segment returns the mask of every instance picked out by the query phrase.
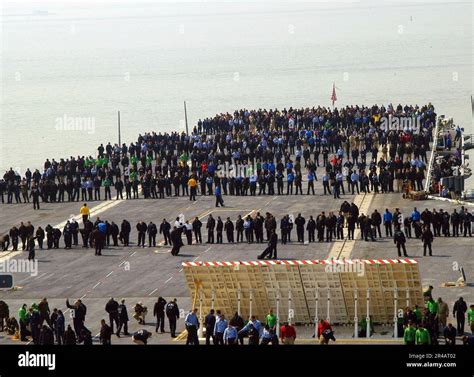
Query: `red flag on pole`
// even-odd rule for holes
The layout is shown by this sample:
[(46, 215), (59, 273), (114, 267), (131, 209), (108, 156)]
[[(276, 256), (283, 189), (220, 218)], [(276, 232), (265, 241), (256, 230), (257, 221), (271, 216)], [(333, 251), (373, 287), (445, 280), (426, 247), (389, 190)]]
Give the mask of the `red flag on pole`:
[(332, 106), (334, 106), (335, 101), (337, 101), (336, 90), (335, 83), (333, 83), (333, 89), (331, 98), (332, 102)]

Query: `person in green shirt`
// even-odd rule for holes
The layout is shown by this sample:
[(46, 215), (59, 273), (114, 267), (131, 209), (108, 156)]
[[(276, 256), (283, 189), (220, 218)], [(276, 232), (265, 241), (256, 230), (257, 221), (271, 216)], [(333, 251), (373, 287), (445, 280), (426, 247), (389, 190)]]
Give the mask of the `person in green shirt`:
[(474, 304), (472, 305), (470, 305), (470, 309), (467, 311), (467, 315), (468, 323), (470, 326), (471, 333), (473, 333), (474, 335)]
[(420, 325), (416, 331), (415, 336), (417, 346), (418, 345), (429, 345), (431, 342), (431, 338), (429, 333), (427, 329), (422, 326), (424, 325)]
[(27, 341), (26, 335), (27, 331), (26, 327), (27, 325), (27, 305), (23, 304), (21, 308), (19, 309), (18, 313), (20, 328), (20, 340), (23, 341)]
[(435, 315), (436, 317), (438, 313), (439, 304), (438, 306), (438, 304), (435, 300), (431, 298), (431, 299), (427, 301), (426, 306), (430, 313)]
[(267, 324), (269, 328), (275, 330), (276, 328), (277, 323), (277, 319), (276, 315), (273, 314), (273, 310), (271, 309), (270, 309), (268, 314), (266, 317), (266, 326)]
[(107, 177), (103, 180), (102, 185), (105, 189), (105, 200), (107, 200), (107, 196), (111, 201), (111, 188), (110, 190), (111, 184), (111, 180)]
[(404, 344), (407, 345), (414, 345), (416, 341), (416, 331), (417, 331), (413, 325), (412, 321), (410, 320), (407, 326), (404, 331)]

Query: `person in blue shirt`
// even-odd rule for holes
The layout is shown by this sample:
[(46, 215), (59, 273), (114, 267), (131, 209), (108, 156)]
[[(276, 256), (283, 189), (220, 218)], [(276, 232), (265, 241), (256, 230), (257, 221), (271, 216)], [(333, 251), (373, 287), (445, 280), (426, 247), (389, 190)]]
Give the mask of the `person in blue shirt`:
[(189, 312), (185, 318), (185, 324), (188, 335), (187, 336), (186, 345), (199, 345), (199, 341), (197, 333), (197, 331), (199, 327), (199, 321), (197, 317), (197, 309), (193, 309), (193, 310)]
[(223, 336), (225, 345), (236, 345), (237, 343), (238, 332), (237, 331), (234, 327), (229, 324), (227, 328), (225, 330)]
[(278, 338), (275, 333), (274, 330), (270, 329), (268, 325), (265, 325), (265, 326), (262, 331), (261, 341), (260, 345), (267, 345), (270, 343), (273, 345), (278, 345)]
[(307, 176), (308, 183), (307, 190), (307, 195), (310, 195), (310, 188), (312, 192), (312, 195), (315, 195), (314, 184), (315, 175), (314, 172), (310, 171), (309, 172)]
[(252, 316), (245, 326), (241, 329), (238, 333), (239, 338), (249, 337), (249, 345), (258, 345), (260, 337), (263, 331), (263, 327), (260, 321), (257, 320), (255, 316)]
[(217, 311), (217, 317), (216, 322), (214, 328), (214, 336), (216, 340), (216, 345), (223, 345), (224, 343), (224, 333), (228, 326), (228, 323), (224, 315), (219, 312), (221, 311)]
[[(213, 195), (213, 178), (209, 175), (208, 175), (205, 180), (205, 182), (207, 186), (208, 190), (208, 195)], [(204, 193), (203, 194), (204, 196)]]
[(415, 207), (413, 212), (412, 213), (411, 217), (413, 222), (417, 222), (420, 221), (421, 215), (419, 211), (418, 211), (416, 207)]
[(393, 237), (392, 227), (393, 217), (392, 213), (387, 208), (383, 216), (383, 220), (385, 228), (386, 237)]
[(353, 171), (350, 177), (351, 181), (351, 186), (353, 196), (355, 193), (354, 187), (357, 191), (357, 194), (359, 194), (359, 174), (355, 171)]
[(293, 194), (293, 190), (294, 174), (291, 172), (289, 172), (287, 176), (287, 195), (291, 194), (289, 193)]
[(216, 205), (214, 206), (219, 207), (219, 203), (222, 207), (224, 206), (224, 202), (222, 198), (222, 194), (220, 185), (217, 185), (215, 189)]

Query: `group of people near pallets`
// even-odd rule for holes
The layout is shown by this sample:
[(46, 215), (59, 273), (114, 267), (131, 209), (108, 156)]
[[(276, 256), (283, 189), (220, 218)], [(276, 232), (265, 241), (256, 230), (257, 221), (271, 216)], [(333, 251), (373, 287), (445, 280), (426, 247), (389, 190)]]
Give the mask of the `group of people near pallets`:
[[(282, 245), (292, 242), (292, 230), (296, 229), (296, 242), (305, 244), (305, 233), (307, 233), (307, 242), (330, 242), (347, 239), (354, 240), (356, 229), (360, 230), (360, 240), (374, 241), (382, 236), (383, 225), (385, 238), (392, 238), (397, 248), (399, 256), (407, 256), (406, 239), (414, 237), (422, 240), (425, 254), (432, 255), (432, 244), (435, 237), (447, 237), (472, 236), (472, 224), (474, 217), (467, 207), (462, 206), (459, 210), (455, 209), (450, 213), (442, 209), (426, 209), (421, 212), (415, 207), (411, 213), (405, 216), (397, 207), (393, 212), (388, 209), (379, 212), (376, 208), (370, 215), (360, 212), (357, 204), (344, 201), (338, 210), (322, 212), (314, 218), (311, 214), (308, 219), (299, 214), (295, 217), (289, 214), (285, 215), (278, 222), (275, 216), (268, 212), (263, 216), (258, 212), (244, 216), (239, 214), (235, 222), (228, 217), (224, 220), (219, 216), (209, 215), (205, 226), (207, 233), (207, 244), (223, 244), (225, 235), (227, 243), (259, 243), (268, 242), (268, 246), (260, 257), (277, 258), (277, 246), (280, 240)], [(6, 233), (0, 236), (0, 250), (7, 251), (11, 245), (14, 251), (18, 250), (20, 241), (22, 250), (29, 250), (29, 259), (35, 259), (35, 246), (58, 249), (62, 236), (66, 250), (79, 245), (79, 234), (84, 248), (94, 247), (96, 255), (101, 255), (104, 248), (112, 246), (118, 248), (119, 242), (124, 246), (130, 246), (132, 224), (124, 218), (119, 225), (113, 221), (103, 220), (98, 217), (92, 221), (86, 202), (80, 210), (82, 217), (82, 227), (74, 218), (66, 221), (62, 229), (48, 225), (43, 229), (40, 225), (37, 229), (31, 222), (21, 222), (19, 226), (14, 226)], [(184, 245), (183, 235), (188, 245), (203, 243), (202, 231), (203, 223), (198, 216), (189, 221), (182, 215), (171, 223), (165, 219), (158, 225), (153, 222), (139, 221), (135, 227), (137, 234), (137, 247), (172, 246), (171, 254), (176, 256)], [(158, 234), (163, 236), (163, 241), (157, 243)], [(280, 239), (277, 232), (279, 223)]]
[[(98, 147), (96, 156), (46, 160), (41, 169), (28, 169), (22, 174), (10, 168), (0, 180), (0, 201), (8, 203), (32, 202), (35, 209), (40, 209), (40, 202), (89, 201), (112, 198), (112, 187), (116, 199), (155, 198), (194, 194), (211, 195), (219, 186), (224, 195), (303, 194), (303, 182), (307, 182), (307, 194), (314, 193), (314, 181), (319, 178), (323, 184), (325, 193), (339, 195), (347, 181), (348, 192), (372, 190), (392, 193), (396, 184), (398, 192), (403, 182), (409, 183), (413, 189), (421, 190), (436, 117), (432, 104), (424, 106), (351, 106), (338, 110), (324, 108), (277, 110), (239, 110), (232, 115), (223, 113), (217, 118), (226, 119), (220, 127), (198, 125), (190, 136), (183, 133), (147, 133), (139, 136), (135, 143), (119, 145), (109, 143)], [(394, 130), (381, 126), (382, 118), (389, 117), (415, 117), (421, 126), (419, 132), (407, 126)], [(324, 169), (322, 174), (316, 172), (321, 163)]]
[[(437, 345), (440, 337), (443, 338), (446, 345), (455, 345), (457, 337), (461, 337), (463, 344), (474, 345), (474, 303), (468, 307), (462, 296), (455, 302), (452, 309), (452, 315), (456, 322), (456, 327), (448, 320), (450, 312), (448, 304), (440, 297), (436, 300), (432, 297), (433, 286), (430, 286), (428, 290), (424, 292), (425, 308), (421, 309), (416, 304), (413, 308), (407, 307), (404, 311), (403, 316), (399, 316), (397, 322), (397, 331), (399, 336), (403, 336), (405, 345)], [(470, 331), (470, 335), (465, 334), (466, 315), (468, 324)]]
[[(251, 315), (246, 322), (238, 312), (228, 319), (221, 310), (211, 309), (206, 315), (194, 308), (185, 315), (179, 310), (176, 297), (169, 301), (160, 296), (153, 305), (153, 314), (157, 321), (151, 325), (147, 320), (148, 308), (139, 300), (133, 307), (132, 316), (140, 327), (135, 333), (129, 334), (129, 317), (125, 299), (117, 301), (112, 297), (107, 301), (104, 308), (108, 319), (101, 319), (97, 342), (104, 345), (112, 345), (112, 335), (130, 337), (135, 344), (146, 344), (152, 335), (152, 330), (145, 326), (154, 326), (155, 333), (165, 334), (165, 319), (168, 319), (170, 338), (176, 338), (177, 324), (182, 317), (187, 334), (186, 345), (199, 345), (198, 330), (203, 327), (206, 345), (242, 345), (247, 337), (249, 345), (276, 345), (280, 344), (293, 345), (296, 339), (296, 327), (288, 321), (281, 323), (271, 307), (263, 322), (259, 321), (255, 315)], [(43, 298), (39, 303), (23, 304), (18, 311), (18, 320), (10, 314), (9, 305), (0, 299), (0, 331), (24, 341), (32, 340), (33, 344), (52, 345), (56, 344), (60, 345), (93, 344), (92, 332), (85, 326), (87, 307), (80, 298), (71, 305), (68, 299), (64, 309), (55, 308), (51, 310), (47, 298)], [(406, 345), (421, 345), (438, 344), (439, 338), (443, 338), (446, 345), (454, 345), (459, 337), (463, 344), (474, 345), (474, 303), (468, 307), (462, 296), (455, 302), (452, 309), (452, 315), (456, 320), (456, 328), (449, 320), (450, 310), (448, 304), (441, 298), (434, 300), (432, 296), (433, 286), (424, 293), (425, 306), (422, 310), (417, 304), (413, 308), (407, 307), (397, 319), (397, 332)], [(317, 324), (312, 337), (317, 339), (320, 344), (328, 344), (330, 340), (336, 341), (334, 331), (328, 320), (322, 318), (317, 320)], [(363, 337), (374, 334), (374, 323), (370, 317), (370, 324), (364, 318), (358, 323), (359, 337)], [(73, 312), (72, 325), (66, 323), (65, 310)], [(466, 318), (470, 334), (465, 332)]]

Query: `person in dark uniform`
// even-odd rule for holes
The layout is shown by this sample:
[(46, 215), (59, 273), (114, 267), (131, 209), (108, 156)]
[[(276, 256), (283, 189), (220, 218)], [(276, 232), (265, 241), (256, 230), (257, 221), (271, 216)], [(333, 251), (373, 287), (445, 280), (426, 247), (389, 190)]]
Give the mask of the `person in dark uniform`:
[(22, 243), (22, 250), (25, 250), (26, 248), (28, 236), (28, 231), (25, 225), (21, 222), (19, 227), (18, 229), (18, 233)]
[(263, 243), (263, 233), (264, 219), (260, 214), (259, 212), (258, 212), (253, 223), (254, 232), (255, 234), (255, 238), (257, 243)]
[(467, 311), (467, 305), (465, 301), (464, 302), (463, 297), (460, 297), (455, 303), (453, 307), (453, 317), (455, 317), (457, 321), (457, 333), (460, 337), (464, 334), (465, 320), (465, 314)]
[(442, 216), (440, 212), (436, 211), (436, 209), (433, 209), (432, 216), (432, 222), (434, 231), (434, 235), (438, 237), (441, 236), (441, 235)]
[(180, 315), (178, 307), (176, 297), (175, 299), (169, 302), (166, 306), (166, 315), (167, 315), (170, 327), (170, 334), (172, 338), (176, 338), (176, 327), (177, 319), (178, 321)]
[(116, 224), (112, 221), (110, 225), (110, 234), (112, 237), (113, 242), (113, 246), (116, 247), (118, 246), (118, 241), (119, 229), (117, 224)]
[(129, 319), (127, 310), (124, 299), (122, 299), (120, 304), (118, 308), (118, 312), (119, 326), (118, 326), (116, 335), (119, 337), (123, 326), (125, 336), (129, 335), (128, 330), (128, 323)]
[(36, 185), (37, 184), (33, 184), (30, 194), (30, 196), (33, 200), (33, 206), (34, 210), (38, 209), (39, 211), (40, 207), (40, 204), (39, 199), (41, 195), (41, 193), (39, 189)]
[(398, 256), (401, 257), (401, 250), (403, 250), (403, 256), (408, 257), (405, 245), (406, 241), (406, 238), (404, 234), (401, 230), (399, 226), (396, 226), (396, 229), (394, 233), (394, 242), (397, 246)]
[(152, 222), (150, 222), (147, 228), (148, 236), (148, 243), (149, 247), (156, 247), (156, 241), (157, 229), (156, 225)]
[(428, 225), (424, 225), (423, 230), (421, 235), (421, 239), (423, 243), (424, 256), (426, 256), (426, 252), (428, 248), (429, 251), (429, 256), (432, 256), (432, 244), (434, 237), (433, 233), (431, 231), (429, 226)]
[(466, 207), (464, 211), (463, 222), (463, 236), (466, 237), (468, 233), (470, 238), (471, 236), (472, 238), (471, 223), (473, 221), (473, 217), (472, 216), (469, 212), (467, 208)]
[(134, 333), (133, 332), (132, 338), (133, 342), (139, 345), (147, 345), (148, 341), (148, 339), (153, 335), (145, 329), (141, 329)]
[(1, 237), (0, 238), (0, 242), (1, 250), (3, 251), (7, 251), (10, 244), (10, 236), (7, 234)]
[(315, 237), (316, 223), (312, 216), (310, 216), (310, 220), (309, 218), (306, 228), (306, 229), (308, 233), (308, 240), (311, 244), (311, 242), (315, 242)]
[(148, 228), (145, 222), (142, 221), (137, 224), (136, 228), (138, 232), (138, 247), (142, 246), (143, 249), (145, 246), (145, 236)]
[(215, 219), (211, 216), (213, 215), (209, 215), (209, 216), (206, 227), (208, 231), (208, 239), (207, 243), (209, 243), (213, 244), (214, 242), (214, 229), (216, 224)]
[(53, 231), (53, 240), (54, 248), (57, 249), (59, 248), (59, 242), (62, 234), (60, 230), (56, 228), (53, 228), (52, 233)]
[(163, 219), (162, 223), (160, 224), (159, 233), (162, 234), (163, 234), (165, 243), (164, 244), (164, 245), (168, 245), (171, 244), (170, 233), (171, 227), (170, 223), (165, 220), (167, 219)]
[(90, 239), (90, 233), (91, 235), (93, 229), (93, 225), (91, 221), (85, 219), (84, 228), (80, 230), (80, 231), (82, 238), (83, 243), (83, 247), (87, 248), (89, 247)]
[(382, 238), (381, 231), (382, 216), (380, 214), (377, 210), (376, 208), (373, 213), (371, 215), (371, 221), (373, 228), (374, 237), (376, 238), (377, 236), (377, 232), (379, 238)]
[(300, 212), (295, 220), (298, 242), (300, 242), (304, 243), (304, 224), (306, 223), (305, 218), (301, 216), (301, 214)]
[(269, 246), (271, 246), (271, 250), (270, 259), (277, 259), (277, 252), (278, 238), (276, 232), (273, 230), (272, 229), (270, 236), (269, 242)]
[(154, 306), (153, 315), (157, 317), (156, 327), (155, 328), (155, 332), (158, 332), (159, 327), (162, 334), (166, 331), (164, 329), (165, 309), (166, 304), (167, 306), (167, 301), (162, 297), (160, 296)]
[(193, 222), (192, 221), (192, 226), (195, 238), (196, 243), (202, 244), (202, 236), (201, 231), (202, 223), (197, 216)]
[(103, 319), (101, 320), (100, 337), (100, 343), (103, 345), (111, 345), (111, 336), (113, 332), (113, 330), (110, 326), (105, 323), (107, 322)]
[(226, 233), (227, 242), (230, 243), (234, 243), (234, 225), (232, 221), (231, 221), (229, 217), (227, 217), (227, 219), (224, 225), (224, 229)]
[(45, 229), (47, 236), (47, 249), (51, 249), (53, 246), (53, 229), (51, 225), (49, 223), (45, 228)]
[(326, 218), (325, 213), (323, 210), (318, 216), (316, 220), (316, 226), (317, 232), (318, 242), (323, 242), (324, 240), (324, 232), (326, 224)]
[(453, 231), (453, 235), (454, 237), (458, 237), (459, 235), (459, 229), (461, 221), (459, 214), (456, 210), (457, 209), (454, 209), (452, 214), (451, 215), (451, 222)]
[(126, 220), (124, 219), (122, 222), (120, 232), (120, 236), (122, 243), (123, 241), (124, 246), (129, 246), (129, 241), (130, 237), (131, 227), (130, 223)]
[(216, 238), (216, 240), (218, 244), (222, 244), (223, 242), (223, 232), (224, 224), (222, 221), (220, 216), (218, 216), (216, 227), (217, 240)]
[(115, 185), (116, 195), (116, 200), (118, 200), (120, 196), (120, 199), (124, 199), (123, 198), (123, 192), (124, 184), (121, 179), (119, 176), (116, 181), (114, 187)]
[(348, 239), (350, 240), (354, 240), (354, 234), (357, 220), (352, 213), (349, 213), (348, 218), (347, 216), (348, 235)]
[(282, 244), (286, 244), (287, 243), (287, 239), (289, 224), (289, 220), (287, 215), (283, 216), (280, 222), (280, 226), (281, 242)]
[(181, 246), (183, 246), (181, 235), (181, 231), (176, 227), (173, 227), (173, 229), (170, 235), (171, 241), (173, 246), (171, 252), (172, 256), (177, 256), (180, 250)]
[(275, 232), (273, 230), (269, 240), (267, 248), (258, 256), (258, 259), (263, 259), (268, 256), (268, 259), (277, 259), (277, 250), (278, 238)]
[(71, 226), (72, 239), (73, 239), (72, 243), (75, 247), (76, 246), (78, 245), (78, 241), (79, 225), (75, 219), (72, 219), (70, 224)]
[(43, 242), (45, 237), (45, 233), (43, 229), (42, 229), (40, 225), (37, 230), (35, 235), (38, 243), (39, 248), (42, 249), (43, 249)]
[(214, 328), (216, 321), (215, 313), (214, 309), (210, 309), (209, 315), (208, 313), (205, 318), (204, 325), (206, 332), (206, 345), (210, 345), (210, 341), (211, 337), (214, 345), (215, 343)]
[(405, 233), (406, 238), (411, 238), (412, 236), (411, 228), (413, 223), (412, 218), (407, 216), (408, 217), (405, 217), (403, 221)]
[(91, 237), (93, 241), (95, 249), (95, 255), (99, 256), (102, 255), (101, 252), (104, 245), (105, 237), (105, 235), (97, 228), (92, 231)]
[(67, 308), (72, 310), (74, 330), (78, 337), (80, 337), (80, 335), (83, 329), (85, 329), (84, 325), (87, 309), (80, 299), (76, 300), (75, 304), (71, 306), (68, 299), (66, 299), (66, 304)]
[(70, 221), (67, 221), (65, 226), (63, 230), (64, 241), (65, 243), (65, 249), (70, 249), (72, 246), (72, 231), (70, 223)]
[(332, 211), (330, 211), (327, 216), (325, 221), (326, 233), (326, 242), (332, 242), (333, 240), (333, 236), (337, 223), (337, 219), (334, 215)]
[(240, 214), (236, 222), (237, 241), (237, 243), (242, 242), (243, 242), (244, 228), (244, 221), (241, 216)]
[(119, 305), (117, 301), (115, 301), (113, 297), (106, 303), (105, 310), (108, 313), (111, 332), (112, 334), (114, 331), (114, 321), (118, 330), (119, 326), (119, 316), (118, 311)]
[(29, 260), (34, 261), (35, 259), (35, 241), (36, 237), (30, 236), (28, 240), (27, 247), (28, 253), (29, 251), (28, 260), (31, 261)]

